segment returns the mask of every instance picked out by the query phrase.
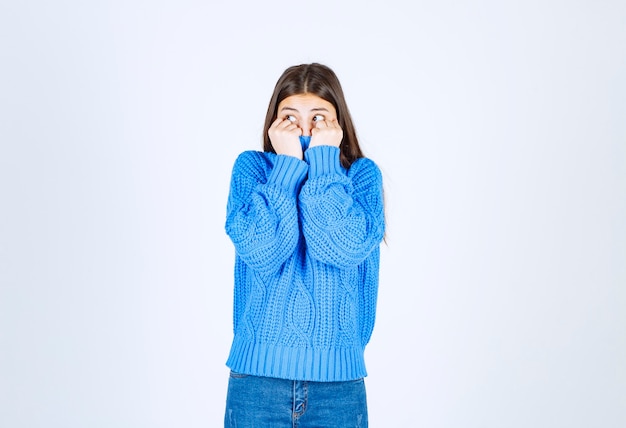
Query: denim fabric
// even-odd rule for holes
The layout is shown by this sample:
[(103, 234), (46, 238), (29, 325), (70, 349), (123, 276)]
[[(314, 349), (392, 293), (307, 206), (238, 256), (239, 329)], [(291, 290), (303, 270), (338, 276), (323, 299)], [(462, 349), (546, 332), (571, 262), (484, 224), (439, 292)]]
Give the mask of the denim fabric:
[(367, 428), (368, 422), (365, 384), (363, 379), (351, 381), (329, 382), (296, 381), (265, 377), (259, 377), (231, 372), (229, 381), (224, 426), (226, 428), (302, 428), (312, 427), (321, 428)]

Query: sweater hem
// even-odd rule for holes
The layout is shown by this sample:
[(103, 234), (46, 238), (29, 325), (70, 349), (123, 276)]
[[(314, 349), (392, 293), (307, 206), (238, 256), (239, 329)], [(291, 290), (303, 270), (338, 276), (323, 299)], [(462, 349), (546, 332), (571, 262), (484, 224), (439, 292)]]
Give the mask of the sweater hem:
[(333, 347), (325, 349), (302, 348), (251, 342), (246, 340), (235, 338), (226, 365), (233, 371), (250, 375), (307, 381), (345, 381), (358, 379), (367, 376), (362, 348), (351, 348)]

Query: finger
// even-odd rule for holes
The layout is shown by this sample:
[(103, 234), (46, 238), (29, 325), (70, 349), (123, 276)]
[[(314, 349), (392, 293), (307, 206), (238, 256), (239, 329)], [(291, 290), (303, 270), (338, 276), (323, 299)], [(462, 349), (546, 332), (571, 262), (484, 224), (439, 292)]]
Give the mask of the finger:
[(315, 122), (315, 128), (327, 128), (328, 126), (327, 122), (324, 120), (320, 121)]
[(284, 119), (278, 118), (276, 118), (272, 123), (270, 126), (270, 129), (277, 129), (283, 120)]
[(282, 125), (284, 130), (290, 132), (299, 129), (299, 127), (294, 123), (288, 120), (285, 121), (288, 122)]
[(292, 128), (293, 123), (291, 121), (284, 119), (277, 119), (276, 128), (276, 129), (281, 130), (288, 130), (291, 128)]

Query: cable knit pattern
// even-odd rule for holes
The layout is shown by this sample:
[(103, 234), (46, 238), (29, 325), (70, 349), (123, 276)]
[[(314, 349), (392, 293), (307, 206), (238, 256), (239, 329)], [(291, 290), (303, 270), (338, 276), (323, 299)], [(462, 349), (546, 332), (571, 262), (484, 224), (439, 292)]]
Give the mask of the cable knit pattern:
[(235, 246), (234, 338), (227, 364), (232, 370), (253, 375), (315, 381), (338, 381), (356, 379), (366, 375), (363, 353), (374, 327), (379, 265), (379, 246), (384, 234), (384, 222), (381, 173), (375, 163), (365, 158), (357, 159), (347, 171), (341, 167), (338, 147), (318, 146), (305, 151), (304, 161), (292, 157), (253, 151), (243, 152), (235, 162), (227, 208), (226, 231)]

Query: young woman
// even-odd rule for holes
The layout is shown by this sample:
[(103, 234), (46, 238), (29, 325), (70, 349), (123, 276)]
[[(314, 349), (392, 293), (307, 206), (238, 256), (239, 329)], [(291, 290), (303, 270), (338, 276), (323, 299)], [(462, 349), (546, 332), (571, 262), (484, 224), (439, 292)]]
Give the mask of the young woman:
[(324, 65), (314, 63), (289, 67), (278, 80), (269, 104), (263, 133), (264, 151), (246, 151), (237, 158), (233, 170), (227, 209), (226, 231), (235, 246), (234, 338), (227, 364), (231, 368), (226, 405), (225, 427), (367, 427), (364, 351), (374, 327), (379, 267), (379, 247), (385, 230), (381, 173), (373, 161), (363, 157), (341, 86), (334, 72)]

